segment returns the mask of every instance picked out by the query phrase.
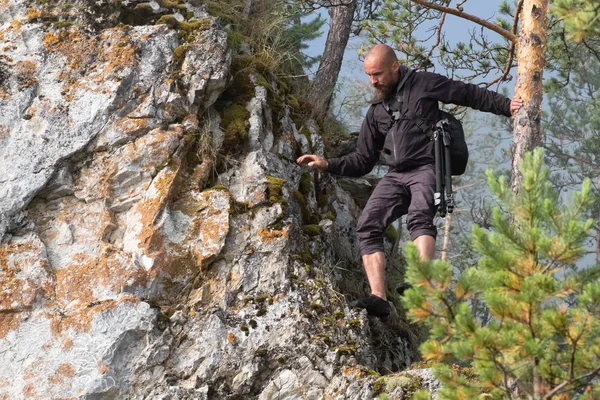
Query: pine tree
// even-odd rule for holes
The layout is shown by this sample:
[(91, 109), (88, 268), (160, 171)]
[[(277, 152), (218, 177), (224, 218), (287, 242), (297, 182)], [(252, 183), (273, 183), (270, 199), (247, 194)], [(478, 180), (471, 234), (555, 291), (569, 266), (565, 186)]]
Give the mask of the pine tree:
[[(568, 191), (575, 186), (579, 186), (585, 177), (592, 179), (592, 188), (598, 189), (600, 182), (600, 97), (598, 93), (600, 86), (600, 54), (592, 58), (586, 48), (579, 48), (568, 58), (578, 62), (568, 69), (568, 74), (548, 80), (545, 87), (550, 111), (544, 121), (546, 154), (554, 170), (551, 180), (563, 191)], [(600, 199), (596, 196), (595, 203), (590, 212), (595, 221), (595, 250), (596, 262), (600, 263)], [(588, 42), (589, 49), (600, 52), (600, 43)], [(560, 83), (560, 79), (568, 82), (567, 86)]]
[[(477, 267), (468, 269), (456, 276), (452, 266), (444, 261), (421, 262), (414, 244), (408, 245), (405, 251), (408, 263), (407, 279), (415, 287), (407, 291), (404, 300), (412, 320), (430, 325), (430, 339), (420, 347), (424, 358), (436, 362), (435, 373), (444, 386), (439, 393), (438, 399), (481, 399), (485, 398), (568, 399), (579, 389), (585, 392), (582, 398), (592, 399), (600, 397), (600, 388), (589, 383), (600, 374), (600, 279), (594, 278), (589, 269), (578, 269), (576, 263), (586, 251), (583, 246), (593, 222), (581, 217), (591, 201), (590, 180), (584, 180), (581, 191), (573, 194), (568, 204), (563, 204), (548, 178), (549, 172), (543, 165), (543, 150), (537, 149), (532, 153), (527, 153), (520, 167), (523, 178), (518, 196), (514, 194), (503, 177), (497, 179), (488, 171), (488, 182), (501, 207), (494, 209), (491, 232), (474, 226), (472, 237), (474, 248), (481, 256)], [(477, 294), (493, 315), (492, 321), (483, 327), (474, 316), (469, 302)], [(422, 392), (419, 398), (428, 398)]]

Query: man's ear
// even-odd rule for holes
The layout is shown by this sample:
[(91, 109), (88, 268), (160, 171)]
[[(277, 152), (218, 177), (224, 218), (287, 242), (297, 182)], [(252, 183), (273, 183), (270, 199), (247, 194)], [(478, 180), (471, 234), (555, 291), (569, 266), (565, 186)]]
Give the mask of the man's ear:
[(393, 62), (392, 66), (392, 70), (394, 73), (398, 73), (400, 68), (399, 62), (397, 60)]

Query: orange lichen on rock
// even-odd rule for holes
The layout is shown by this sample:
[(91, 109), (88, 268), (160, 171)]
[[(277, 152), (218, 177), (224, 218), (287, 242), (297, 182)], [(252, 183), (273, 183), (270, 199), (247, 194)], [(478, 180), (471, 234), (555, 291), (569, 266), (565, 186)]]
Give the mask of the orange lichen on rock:
[(268, 243), (275, 241), (282, 238), (287, 238), (289, 229), (287, 227), (281, 230), (271, 230), (263, 228), (259, 228), (257, 233), (261, 238), (263, 242)]
[(22, 317), (22, 313), (10, 313), (6, 314), (4, 313), (0, 313), (0, 338), (4, 338), (8, 333), (15, 330), (19, 327)]
[(87, 72), (97, 58), (97, 54), (99, 47), (98, 38), (92, 37), (86, 37), (78, 28), (72, 28), (68, 30), (62, 31), (58, 34), (46, 34), (44, 44), (49, 53), (58, 53), (65, 57), (66, 61), (64, 70), (58, 74), (58, 78), (63, 82), (63, 93), (68, 100), (72, 99), (72, 95), (71, 91), (76, 87), (78, 82)]
[(106, 73), (112, 73), (121, 69), (135, 65), (136, 60), (135, 55), (137, 50), (129, 35), (121, 30), (117, 29), (110, 30), (107, 30), (102, 34), (101, 39), (103, 50), (99, 55), (99, 61), (107, 64)]
[(116, 121), (114, 124), (115, 129), (120, 131), (128, 135), (133, 136), (138, 136), (145, 133), (155, 125), (155, 121), (148, 118), (129, 118), (125, 117), (127, 118), (122, 118)]
[(47, 379), (52, 383), (56, 385), (63, 383), (67, 381), (71, 381), (71, 379), (76, 373), (76, 371), (72, 364), (68, 363), (62, 363), (52, 376)]
[(22, 392), (24, 396), (24, 398), (31, 399), (35, 396), (37, 397), (37, 393), (35, 389), (35, 385), (31, 383), (25, 385)]
[(92, 320), (98, 315), (106, 311), (115, 309), (118, 303), (116, 300), (107, 300), (89, 307), (85, 307), (67, 315), (48, 315), (51, 319), (51, 330), (54, 335), (57, 336), (64, 332), (68, 331), (69, 329), (80, 332), (89, 332)]
[(74, 90), (80, 87), (90, 90), (98, 90), (85, 85), (81, 82), (85, 76), (97, 83), (101, 83), (111, 79), (111, 75), (124, 69), (134, 67), (136, 63), (135, 55), (138, 50), (126, 30), (114, 28), (104, 31), (100, 37), (88, 36), (75, 26), (56, 34), (52, 32), (45, 35), (44, 44), (49, 53), (58, 53), (65, 57), (66, 61), (64, 70), (57, 77), (64, 82), (63, 87), (64, 96), (68, 99), (72, 98)]
[(26, 18), (29, 20), (34, 20), (42, 17), (43, 13), (43, 11), (39, 9), (32, 8), (28, 8), (27, 11)]
[(46, 262), (40, 258), (40, 249), (35, 246), (30, 242), (24, 242), (22, 243), (8, 243), (0, 246), (0, 285), (3, 289), (0, 295), (0, 311), (25, 310), (31, 306), (38, 296), (42, 297), (46, 297), (45, 287), (40, 285), (42, 283), (21, 275), (20, 272), (32, 266), (37, 264), (38, 268), (45, 269), (48, 267)]
[[(155, 223), (158, 215), (170, 202), (175, 191), (177, 178), (182, 171), (182, 158), (183, 150), (189, 145), (189, 141), (184, 137), (182, 139), (186, 142), (181, 145), (179, 153), (173, 154), (170, 164), (162, 169), (154, 179), (147, 191), (145, 201), (138, 203), (136, 207), (136, 211), (140, 216), (140, 221), (142, 228), (137, 236), (140, 244), (151, 249), (161, 245), (160, 239), (154, 238), (158, 229)], [(160, 155), (161, 137), (157, 136), (155, 141), (147, 144), (153, 151), (156, 147), (156, 153)], [(183, 128), (179, 128), (176, 133), (183, 136), (183, 132)], [(173, 132), (167, 131), (165, 135), (173, 134)], [(159, 239), (159, 244), (154, 242)]]
[(60, 269), (56, 273), (55, 289), (57, 301), (61, 303), (63, 307), (76, 300), (79, 307), (88, 307), (99, 300), (94, 294), (94, 289), (103, 288), (107, 292), (117, 294), (121, 292), (123, 288), (132, 284), (138, 286), (144, 286), (148, 278), (144, 269), (136, 266), (120, 253), (114, 250), (107, 244), (104, 250), (99, 251), (97, 255), (91, 255), (80, 253), (73, 257), (74, 262), (68, 267)]
[(99, 360), (97, 364), (97, 370), (100, 374), (104, 374), (108, 372), (110, 370), (110, 366), (103, 361), (101, 360)]
[(19, 89), (24, 89), (38, 82), (37, 77), (36, 79), (35, 75), (38, 69), (38, 63), (30, 60), (26, 60), (17, 62), (15, 68), (17, 72), (17, 80), (19, 83)]
[(56, 45), (60, 42), (60, 38), (58, 34), (51, 32), (45, 34), (44, 40), (43, 42), (44, 46), (48, 48)]
[(63, 345), (63, 350), (67, 351), (71, 349), (73, 346), (73, 340), (70, 338), (68, 338), (64, 340)]
[(16, 19), (12, 21), (10, 25), (11, 30), (15, 32), (17, 34), (22, 34), (22, 24), (20, 20)]

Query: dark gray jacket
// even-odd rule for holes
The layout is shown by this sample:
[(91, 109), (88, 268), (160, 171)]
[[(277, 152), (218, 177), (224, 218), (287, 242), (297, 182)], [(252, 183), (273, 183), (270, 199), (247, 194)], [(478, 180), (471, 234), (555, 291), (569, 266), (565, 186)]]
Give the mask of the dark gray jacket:
[[(356, 151), (342, 157), (328, 160), (329, 166), (327, 171), (339, 175), (358, 177), (369, 173), (375, 165), (381, 152), (388, 155), (393, 148), (399, 149), (394, 157), (385, 157), (388, 164), (398, 171), (406, 170), (422, 165), (434, 163), (433, 152), (433, 143), (426, 134), (411, 121), (405, 117), (394, 123), (394, 119), (386, 110), (381, 101), (372, 103), (363, 122), (358, 139)], [(427, 72), (415, 72), (406, 81), (404, 90), (409, 90), (408, 99), (408, 106), (415, 110), (417, 116), (433, 123), (439, 119), (439, 109), (438, 102), (450, 103), (500, 115), (510, 116), (510, 100), (499, 93), (482, 88), (475, 85), (452, 80), (438, 74)], [(401, 79), (407, 71), (406, 67), (401, 67)]]

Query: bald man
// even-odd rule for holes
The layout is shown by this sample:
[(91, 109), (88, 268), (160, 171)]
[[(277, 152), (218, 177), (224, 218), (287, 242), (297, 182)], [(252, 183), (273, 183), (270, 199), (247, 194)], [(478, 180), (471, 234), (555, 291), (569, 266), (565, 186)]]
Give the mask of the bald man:
[(369, 78), (375, 94), (361, 128), (356, 151), (340, 158), (325, 160), (315, 155), (304, 155), (298, 158), (297, 162), (319, 170), (339, 175), (356, 177), (365, 175), (371, 171), (382, 153), (390, 169), (377, 186), (368, 201), (358, 221), (357, 234), (363, 263), (371, 289), (371, 295), (354, 303), (354, 307), (365, 308), (369, 315), (384, 317), (390, 314), (390, 306), (386, 299), (384, 246), (383, 235), (389, 224), (406, 214), (407, 228), (423, 259), (429, 260), (434, 257), (437, 231), (433, 221), (436, 210), (434, 204), (435, 178), (433, 142), (409, 117), (403, 116), (396, 122), (389, 107), (392, 101), (398, 101), (396, 94), (401, 83), (408, 91), (408, 107), (413, 110), (419, 118), (434, 123), (439, 120), (439, 102), (455, 104), (510, 117), (523, 103), (518, 97), (511, 100), (497, 93), (474, 85), (452, 80), (440, 75), (428, 72), (414, 72), (402, 83), (409, 70), (400, 64), (393, 49), (386, 45), (380, 44), (371, 48), (364, 60), (364, 69)]

